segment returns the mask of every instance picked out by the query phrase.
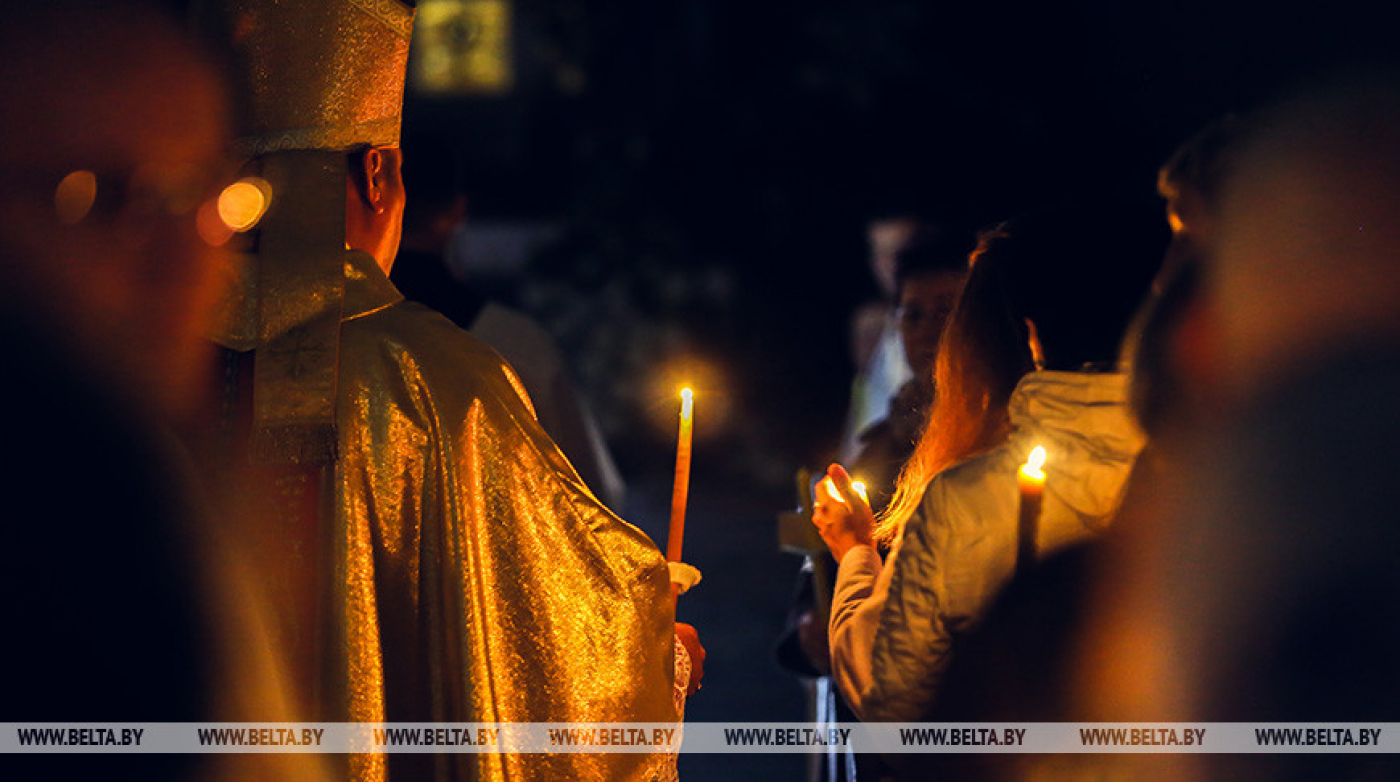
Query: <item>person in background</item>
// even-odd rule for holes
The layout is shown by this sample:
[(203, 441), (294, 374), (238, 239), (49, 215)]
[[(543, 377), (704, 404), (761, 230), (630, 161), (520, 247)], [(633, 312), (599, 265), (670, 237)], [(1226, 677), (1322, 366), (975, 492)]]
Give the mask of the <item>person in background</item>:
[(408, 137), (404, 145), (403, 175), (406, 189), (413, 193), (405, 208), (403, 238), (390, 278), (405, 297), (437, 311), (496, 350), (510, 364), (524, 386), (542, 428), (560, 448), (587, 485), (608, 507), (621, 511), (626, 500), (626, 485), (613, 459), (601, 429), (570, 376), (563, 356), (554, 338), (532, 317), (495, 299), (476, 282), (459, 280), (447, 265), (446, 250), (454, 232), (467, 217), (468, 204), (461, 178), (461, 166), (455, 148), (437, 137), (421, 134)]
[(876, 528), (869, 506), (851, 491), (849, 475), (837, 464), (828, 472), (835, 489), (819, 499), (813, 519), (840, 564), (830, 631), (833, 667), (843, 694), (865, 719), (916, 721), (931, 709), (956, 636), (971, 628), (1013, 572), (1019, 547), (1017, 471), (1037, 444), (1047, 449), (1045, 501), (1032, 549), (1039, 556), (1087, 538), (1107, 528), (1143, 438), (1126, 414), (1126, 377), (1115, 371), (1118, 346), (1131, 313), (1145, 294), (1159, 259), (1131, 219), (1101, 222), (1086, 211), (1060, 210), (1026, 216), (983, 237), (936, 358), (937, 400), (916, 452), (904, 471), (879, 533), (894, 542), (885, 561), (875, 549)]
[(851, 462), (851, 472), (865, 482), (871, 507), (881, 511), (892, 496), (896, 477), (913, 450), (921, 432), (934, 396), (934, 360), (941, 335), (967, 274), (968, 247), (951, 232), (926, 231), (912, 238), (895, 257), (897, 318), (902, 352), (913, 374), (890, 399), (887, 414), (859, 434), (860, 451)]
[(851, 317), (851, 355), (857, 371), (852, 383), (851, 399), (837, 456), (838, 460), (848, 462), (860, 451), (859, 436), (867, 427), (886, 416), (889, 400), (911, 376), (911, 370), (905, 361), (896, 314), (897, 299), (896, 258), (902, 249), (932, 228), (913, 216), (897, 215), (870, 221), (867, 226), (870, 270), (877, 284), (880, 297), (861, 306)]
[[(1202, 294), (1202, 262), (1228, 166), (1237, 121), (1227, 116), (1186, 141), (1160, 169), (1157, 189), (1165, 201), (1173, 238), (1150, 297), (1133, 319), (1123, 344), (1121, 364), (1129, 374), (1129, 407), (1149, 441), (1135, 462), (1118, 516), (1106, 535), (1046, 558), (1002, 592), (952, 662), (929, 720), (956, 722), (1162, 722), (1174, 706), (1174, 684), (1167, 679), (1165, 620), (1149, 595), (1159, 587), (1147, 562), (1165, 547), (1157, 514), (1166, 498), (1182, 494), (1182, 446), (1211, 411), (1212, 330)], [(903, 764), (900, 779), (1171, 778), (1183, 772), (1185, 755), (964, 756), (941, 757)]]
[[(968, 248), (950, 232), (926, 231), (912, 238), (894, 259), (900, 343), (907, 363), (915, 371), (890, 401), (888, 415), (867, 427), (860, 435), (860, 450), (851, 468), (867, 485), (871, 504), (881, 509), (893, 493), (895, 478), (917, 442), (933, 396), (933, 361), (943, 328), (967, 273)], [(818, 677), (812, 684), (816, 697), (825, 699), (837, 722), (852, 722), (856, 717), (831, 690), (831, 664), (825, 623), (817, 616), (815, 586), (811, 569), (803, 569), (776, 653), (781, 667), (805, 677)], [(838, 766), (849, 776), (874, 778), (883, 773), (872, 756), (854, 756)], [(828, 555), (822, 552), (829, 573), (836, 568)]]

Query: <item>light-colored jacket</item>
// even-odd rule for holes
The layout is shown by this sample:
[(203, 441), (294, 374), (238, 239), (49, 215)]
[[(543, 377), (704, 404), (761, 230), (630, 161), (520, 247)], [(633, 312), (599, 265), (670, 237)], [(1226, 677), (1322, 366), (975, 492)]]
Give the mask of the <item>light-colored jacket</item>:
[(1035, 550), (1042, 556), (1105, 530), (1119, 504), (1132, 464), (1146, 441), (1126, 410), (1126, 377), (1120, 374), (1041, 371), (1025, 376), (1014, 391), (1008, 408), (1013, 432), (999, 447), (941, 472), (930, 484), (920, 506), (884, 565), (872, 547), (859, 546), (844, 557), (839, 570), (830, 628), (834, 675), (843, 694), (864, 720), (915, 721), (928, 713), (951, 654), (953, 636), (973, 626), (1014, 572), (1020, 499), (1016, 473), (1036, 444), (1047, 448), (1045, 493)]

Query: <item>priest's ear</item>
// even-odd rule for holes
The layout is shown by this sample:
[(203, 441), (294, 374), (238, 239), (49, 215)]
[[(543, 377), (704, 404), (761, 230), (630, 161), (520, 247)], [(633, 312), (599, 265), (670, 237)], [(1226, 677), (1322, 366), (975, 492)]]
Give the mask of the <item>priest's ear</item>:
[(398, 147), (369, 147), (350, 153), (348, 161), (348, 172), (360, 202), (360, 207), (376, 214), (384, 214), (393, 210), (403, 200), (402, 163), (402, 152)]
[(402, 233), (402, 220), (406, 201), (401, 171), (402, 155), (398, 147), (373, 147), (349, 154), (346, 190), (345, 247), (366, 252), (373, 256), (385, 274), (389, 273), (397, 253)]

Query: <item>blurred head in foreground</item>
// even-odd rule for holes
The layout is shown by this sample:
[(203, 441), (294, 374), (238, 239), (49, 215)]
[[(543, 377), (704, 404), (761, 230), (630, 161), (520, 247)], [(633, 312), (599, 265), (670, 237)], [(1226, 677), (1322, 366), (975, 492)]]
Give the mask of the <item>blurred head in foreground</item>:
[(1172, 237), (1163, 267), (1153, 285), (1152, 294), (1135, 317), (1124, 344), (1123, 364), (1131, 370), (1130, 394), (1133, 411), (1143, 429), (1155, 440), (1212, 407), (1217, 371), (1217, 334), (1214, 311), (1202, 290), (1203, 265), (1218, 233), (1220, 202), (1242, 123), (1231, 114), (1212, 122), (1182, 144), (1159, 170), (1157, 189), (1163, 199)]
[(23, 306), (118, 392), (166, 414), (181, 414), (197, 398), (208, 320), (221, 289), (219, 245), (228, 235), (217, 219), (216, 199), (227, 181), (225, 96), (209, 64), (169, 18), (135, 3), (82, 3), (59, 1), (11, 10), (0, 36), (0, 86), (6, 120), (0, 127), (0, 277), (11, 306)]
[(1393, 342), (1400, 334), (1400, 226), (1394, 218), (1400, 206), (1400, 100), (1391, 77), (1353, 75), (1279, 105), (1257, 118), (1237, 155), (1224, 191), (1207, 281), (1220, 312), (1222, 373), (1232, 397), (1247, 397), (1285, 375), (1337, 351), (1381, 341)]

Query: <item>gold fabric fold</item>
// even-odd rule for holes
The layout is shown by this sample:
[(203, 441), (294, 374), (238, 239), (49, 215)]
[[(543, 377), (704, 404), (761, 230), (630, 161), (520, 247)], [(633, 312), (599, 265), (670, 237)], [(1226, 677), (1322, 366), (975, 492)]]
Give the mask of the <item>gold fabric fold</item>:
[[(680, 719), (672, 699), (674, 619), (665, 560), (649, 538), (611, 513), (594, 497), (537, 423), (499, 355), (444, 318), (416, 304), (400, 302), (345, 321), (342, 333), (339, 412), (342, 451), (334, 469), (336, 574), (338, 645), (344, 679), (345, 719), (356, 721), (575, 722), (633, 721), (672, 722)], [(665, 756), (621, 754), (455, 755), (441, 757), (435, 778), (503, 780), (572, 779), (649, 780), (663, 774)], [(356, 265), (363, 279), (350, 278), (351, 299), (383, 273)], [(357, 779), (378, 779), (374, 757), (360, 757)], [(388, 759), (390, 773), (400, 756)]]
[(345, 210), (346, 153), (306, 150), (274, 153), (259, 159), (260, 174), (270, 185), (273, 199), (256, 233), (257, 253), (244, 257), (238, 289), (227, 305), (229, 314), (214, 341), (240, 351), (255, 349), (253, 457), (264, 463), (324, 464), (334, 459), (336, 447), (334, 426), (339, 334), (345, 287)]
[[(205, 0), (198, 14), (230, 47), (245, 87), (244, 152), (263, 155), (261, 175), (272, 185), (272, 204), (257, 231), (254, 263), (246, 263), (221, 344), (254, 354), (254, 451), (275, 460), (326, 466), (302, 470), (315, 480), (315, 496), (262, 486), (272, 503), (284, 495), (317, 502), (281, 503), (269, 525), (279, 543), (301, 534), (315, 551), (320, 609), (312, 609), (319, 640), (317, 695), (320, 720), (368, 722), (675, 722), (673, 612), (665, 560), (646, 535), (617, 518), (594, 497), (543, 431), (499, 355), (436, 313), (402, 300), (371, 256), (344, 250), (346, 149), (396, 143), (412, 11), (396, 0)], [(650, 780), (669, 778), (674, 757), (657, 754), (494, 755), (352, 754), (347, 774), (359, 782), (422, 780)], [(319, 503), (319, 514), (298, 508)]]

